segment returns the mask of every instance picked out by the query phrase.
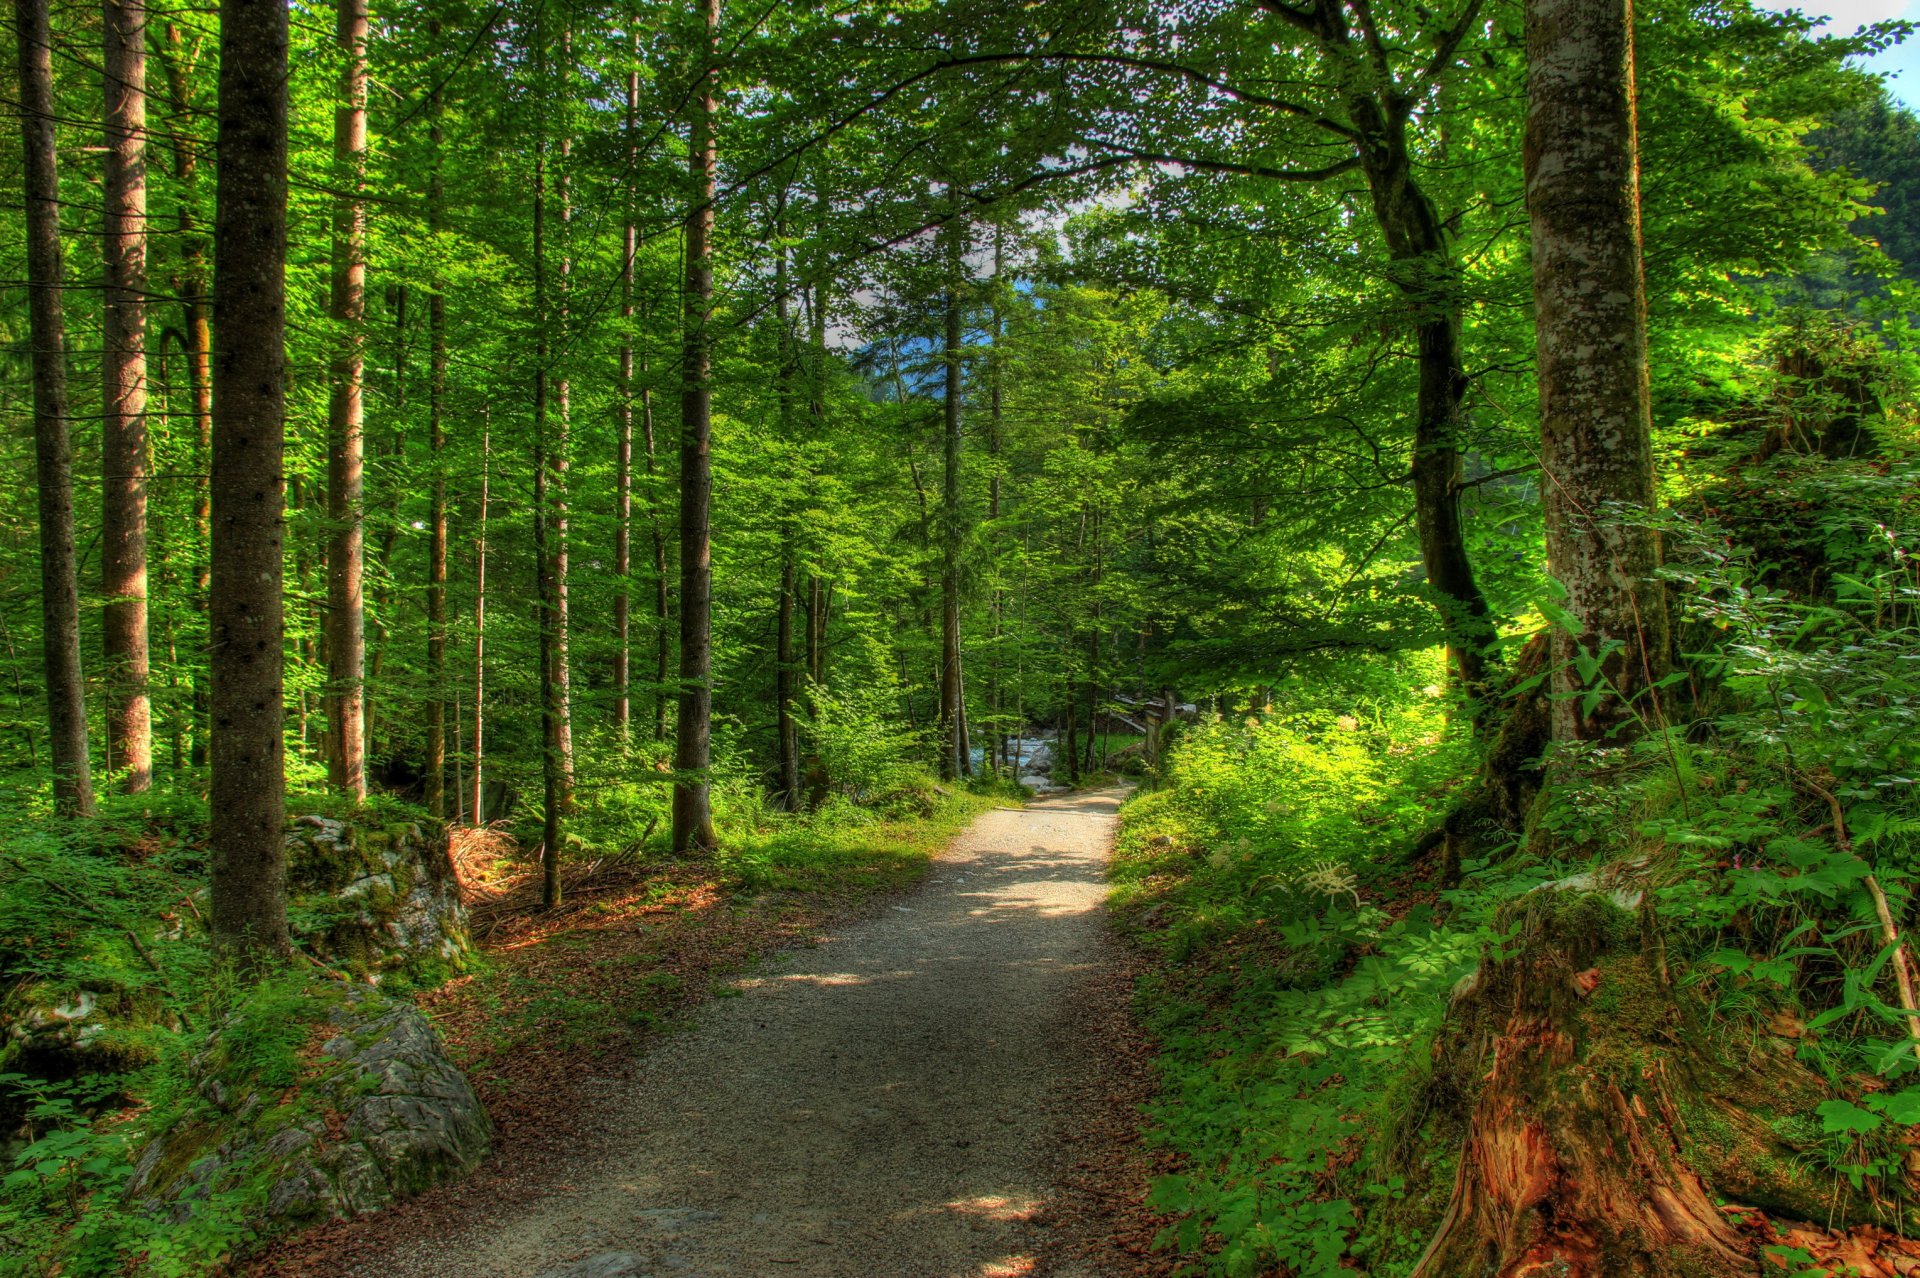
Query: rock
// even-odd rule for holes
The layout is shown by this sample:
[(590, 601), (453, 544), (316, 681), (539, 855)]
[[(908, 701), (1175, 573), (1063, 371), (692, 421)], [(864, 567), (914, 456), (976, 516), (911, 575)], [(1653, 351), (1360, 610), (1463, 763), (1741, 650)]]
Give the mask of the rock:
[(135, 1206), (179, 1224), (195, 1215), (209, 1199), (265, 1186), (265, 1201), (257, 1207), (275, 1225), (366, 1213), (473, 1169), (490, 1147), (491, 1121), (464, 1076), (443, 1054), (430, 1022), (412, 1006), (341, 981), (316, 984), (312, 998), (326, 1007), (314, 1026), (326, 1039), (297, 1087), (234, 1064), (239, 1047), (224, 1040), (247, 1029), (236, 1017), (216, 1031), (188, 1067), (196, 1098), (186, 1115), (153, 1138), (139, 1155), (126, 1193)]
[(296, 818), (288, 835), (289, 869), (293, 890), (310, 909), (317, 905), (317, 922), (300, 933), (299, 942), (323, 962), (375, 979), (385, 970), (403, 966), (457, 961), (468, 949), (467, 917), (449, 854), (446, 828), (425, 829), (415, 821), (367, 831), (329, 817), (309, 815)]

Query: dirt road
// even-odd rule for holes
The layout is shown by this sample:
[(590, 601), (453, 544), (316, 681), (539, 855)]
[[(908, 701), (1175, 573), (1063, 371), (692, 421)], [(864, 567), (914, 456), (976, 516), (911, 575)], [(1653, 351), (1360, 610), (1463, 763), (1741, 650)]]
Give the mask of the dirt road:
[[(607, 1080), (591, 1112), (603, 1118), (559, 1183), (522, 1203), (498, 1202), (355, 1262), (366, 1278), (768, 1278), (984, 1278), (1042, 1273), (1034, 1221), (1070, 1178), (1077, 1125), (1102, 1085), (1100, 1053), (1074, 1009), (1114, 959), (1100, 919), (1103, 879), (1120, 791), (1068, 795), (982, 816), (936, 864), (923, 886), (814, 948), (793, 952), (702, 1011), (691, 1029), (662, 1039), (626, 1078)], [(1057, 1278), (1105, 1278), (1098, 1261), (1049, 1261)]]

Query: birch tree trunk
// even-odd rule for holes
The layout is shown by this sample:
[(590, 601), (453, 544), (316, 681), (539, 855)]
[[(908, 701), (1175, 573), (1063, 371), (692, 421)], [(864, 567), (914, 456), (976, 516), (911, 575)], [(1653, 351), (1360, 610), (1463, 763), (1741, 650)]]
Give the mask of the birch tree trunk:
[(63, 306), (63, 257), (60, 235), (50, 24), (45, 0), (15, 0), (15, 27), (19, 61), (20, 113), (24, 157), (23, 190), (26, 206), (32, 378), (41, 556), (44, 668), (56, 814), (67, 818), (89, 815), (93, 808), (81, 650)]
[[(1655, 711), (1651, 698), (1628, 705), (1663, 677), (1669, 662), (1670, 633), (1664, 587), (1652, 578), (1661, 560), (1657, 534), (1621, 520), (1620, 515), (1652, 511), (1655, 501), (1640, 222), (1630, 0), (1530, 0), (1525, 13), (1529, 64), (1525, 175), (1532, 234), (1548, 567), (1568, 592), (1565, 604), (1581, 633), (1555, 635), (1553, 734), (1557, 740), (1598, 739), (1637, 725), (1636, 715)], [(1603, 659), (1599, 677), (1610, 690), (1589, 709), (1582, 694), (1596, 682), (1582, 678), (1573, 661), (1581, 650)]]
[(331, 370), (328, 447), (328, 512), (329, 518), (327, 644), (329, 729), (328, 756), (330, 783), (357, 803), (365, 798), (364, 426), (365, 264), (366, 204), (363, 190), (367, 141), (367, 63), (368, 17), (366, 0), (338, 0), (336, 40), (345, 58), (335, 116), (334, 195), (330, 316), (338, 328)]
[(122, 788), (127, 793), (143, 793), (152, 782), (152, 734), (147, 593), (147, 487), (145, 303), (146, 283), (146, 0), (106, 0), (103, 9), (103, 63), (105, 140), (103, 246), (102, 539), (101, 543), (103, 655), (106, 690), (107, 767), (124, 773)]
[(217, 178), (213, 297), (215, 348), (212, 457), (211, 706), (211, 929), (219, 950), (244, 966), (262, 967), (288, 952), (284, 827), (282, 542), (283, 538), (288, 17), (286, 0), (221, 0), (218, 124), (220, 155)]

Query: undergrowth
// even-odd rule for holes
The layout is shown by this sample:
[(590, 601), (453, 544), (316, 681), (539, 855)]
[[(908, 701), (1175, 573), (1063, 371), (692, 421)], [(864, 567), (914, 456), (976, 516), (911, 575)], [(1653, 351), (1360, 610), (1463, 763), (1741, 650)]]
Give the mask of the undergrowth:
[[(1764, 560), (1711, 517), (1663, 520), (1687, 650), (1684, 677), (1643, 706), (1640, 739), (1555, 756), (1550, 784), (1523, 831), (1488, 831), (1448, 884), (1437, 852), (1415, 858), (1474, 775), (1480, 747), (1429, 688), (1442, 680), (1437, 652), (1299, 678), (1274, 693), (1275, 710), (1203, 723), (1178, 741), (1158, 783), (1125, 808), (1114, 892), (1123, 920), (1156, 956), (1140, 994), (1160, 1051), (1161, 1095), (1149, 1114), (1149, 1138), (1171, 1161), (1151, 1200), (1175, 1219), (1163, 1237), (1193, 1272), (1227, 1276), (1409, 1273), (1448, 1204), (1463, 1116), (1434, 1098), (1432, 1045), (1460, 981), (1502, 948), (1507, 907), (1541, 885), (1589, 887), (1602, 867), (1646, 892), (1673, 985), (1704, 1026), (1696, 1051), (1784, 1051), (1826, 1090), (1804, 1113), (1777, 1115), (1774, 1125), (1803, 1155), (1778, 1174), (1852, 1191), (1819, 1229), (1872, 1225), (1900, 1233), (1920, 1210), (1910, 1150), (1920, 1110), (1920, 1054), (1897, 996), (1880, 904), (1904, 932), (1920, 857), (1920, 562), (1913, 557), (1915, 469), (1905, 462), (1819, 463), (1784, 458), (1745, 492), (1806, 502)], [(1795, 1248), (1773, 1249), (1791, 1273), (1841, 1273)], [(1741, 492), (1720, 491), (1714, 511), (1737, 517)]]
[[(0, 1038), (0, 1276), (204, 1275), (256, 1247), (273, 1227), (260, 1216), (268, 1187), (241, 1176), (178, 1224), (148, 1214), (123, 1197), (137, 1152), (150, 1135), (192, 1118), (200, 1105), (188, 1065), (209, 1030), (223, 1026), (221, 1075), (247, 1076), (295, 1107), (316, 1061), (314, 1028), (343, 982), (308, 958), (266, 984), (240, 984), (211, 961), (204, 934), (206, 809), (192, 796), (155, 792), (136, 800), (104, 795), (100, 815), (53, 834), (37, 812), (17, 812), (0, 827), (0, 991), (8, 1016), (71, 1017), (80, 1028), (50, 1054), (24, 1033)], [(709, 860), (674, 861), (655, 816), (667, 791), (640, 766), (625, 783), (584, 793), (570, 863), (625, 863), (622, 890), (594, 896), (551, 925), (530, 916), (508, 950), (475, 950), (459, 971), (429, 960), (383, 974), (388, 993), (421, 998), (485, 1098), (533, 1090), (514, 1074), (598, 1054), (723, 989), (718, 983), (803, 925), (915, 880), (949, 836), (986, 807), (1020, 797), (1004, 786), (939, 787), (920, 768), (889, 767), (857, 790), (838, 786), (808, 815), (775, 811), (752, 785), (723, 784), (715, 802), (725, 846)], [(337, 815), (370, 828), (427, 819), (408, 805), (380, 797), (354, 814), (326, 795), (295, 795), (289, 810)], [(690, 922), (637, 946), (635, 920), (654, 914)], [(294, 916), (327, 917), (328, 901), (293, 901)]]

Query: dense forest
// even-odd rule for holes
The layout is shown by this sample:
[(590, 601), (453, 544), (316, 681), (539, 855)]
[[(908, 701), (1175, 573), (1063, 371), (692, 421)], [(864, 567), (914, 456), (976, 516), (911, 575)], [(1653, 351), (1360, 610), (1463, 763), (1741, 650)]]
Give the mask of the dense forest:
[(1104, 915), (1133, 994), (1119, 1034), (1144, 1060), (1083, 1271), (1040, 1249), (1018, 1269), (826, 1251), (713, 1272), (857, 1274), (1897, 1275), (1920, 1272), (1920, 996), (1910, 948), (1920, 829), (1920, 124), (1860, 62), (1909, 35), (1897, 20), (1839, 35), (1744, 0), (924, 0), (917, 4), (499, 0), (13, 1), (0, 222), (0, 447), (22, 481), (0, 504), (0, 1274), (502, 1272), (455, 1248), (425, 1269), (336, 1268), (343, 1224), (570, 1131), (566, 1088), (633, 1060), (787, 945), (906, 914), (946, 839), (1019, 806), (1107, 821), (1058, 797), (1121, 791)]

